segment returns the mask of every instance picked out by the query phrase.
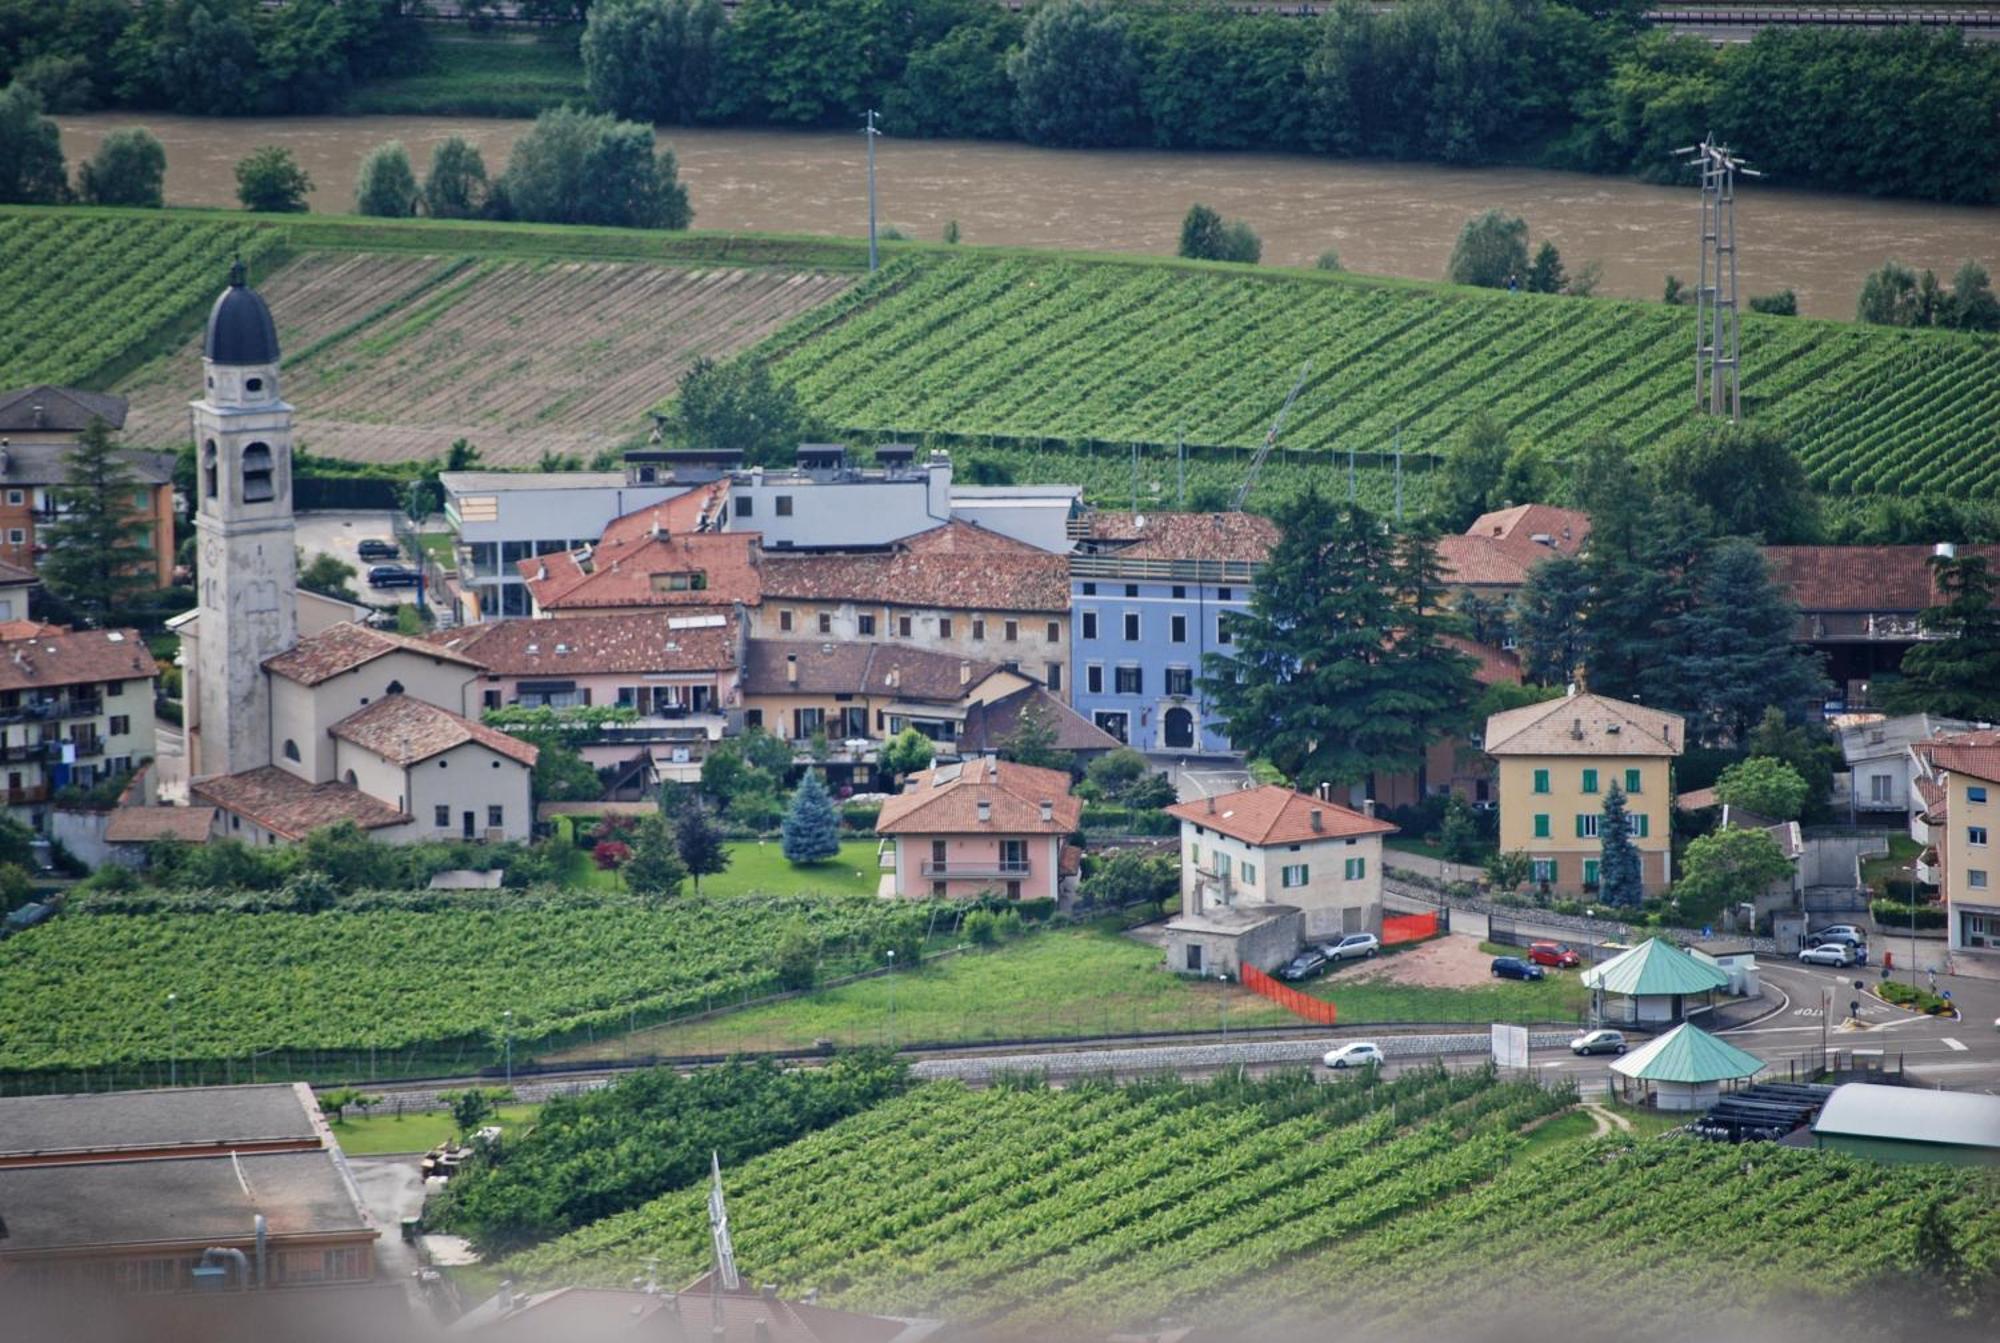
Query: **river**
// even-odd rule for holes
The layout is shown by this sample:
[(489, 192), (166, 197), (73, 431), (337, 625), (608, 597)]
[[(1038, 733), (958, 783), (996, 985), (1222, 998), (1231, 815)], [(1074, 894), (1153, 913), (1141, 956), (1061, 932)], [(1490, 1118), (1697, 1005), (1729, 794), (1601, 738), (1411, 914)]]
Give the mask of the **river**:
[[(879, 218), (913, 237), (937, 239), (948, 220), (958, 221), (965, 242), (1103, 251), (1172, 252), (1185, 208), (1197, 200), (1250, 223), (1263, 239), (1265, 263), (1305, 266), (1330, 247), (1351, 270), (1426, 279), (1440, 278), (1464, 219), (1491, 206), (1526, 218), (1533, 242), (1553, 240), (1572, 274), (1592, 260), (1602, 263), (1601, 293), (1656, 299), (1669, 271), (1691, 282), (1698, 257), (1698, 196), (1695, 190), (1582, 174), (1515, 168), (1466, 168), (1269, 154), (1049, 150), (1002, 142), (902, 141), (886, 135), (878, 144)], [(1967, 257), (2000, 270), (2000, 209), (1872, 199), (1746, 183), (1738, 191), (1741, 280), (1745, 295), (1792, 288), (1807, 314), (1850, 318), (1863, 277), (1889, 257), (1948, 276)], [(64, 151), (72, 164), (92, 153), (105, 132), (145, 124), (161, 139), (168, 153), (167, 200), (173, 205), (234, 206), (234, 164), (260, 144), (292, 148), (314, 181), (314, 210), (350, 210), (358, 163), (369, 147), (394, 138), (405, 142), (421, 175), (437, 142), (456, 133), (479, 145), (495, 173), (527, 121), (398, 116), (240, 120), (107, 113), (61, 117)], [(866, 228), (865, 148), (859, 133), (666, 128), (702, 228), (863, 235)]]

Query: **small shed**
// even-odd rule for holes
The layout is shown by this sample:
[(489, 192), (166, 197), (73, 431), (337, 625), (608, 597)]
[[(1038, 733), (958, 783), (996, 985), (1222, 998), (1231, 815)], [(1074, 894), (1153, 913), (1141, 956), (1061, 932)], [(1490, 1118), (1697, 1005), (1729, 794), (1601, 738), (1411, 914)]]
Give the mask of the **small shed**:
[(1276, 970), (1298, 953), (1304, 938), (1303, 912), (1297, 907), (1279, 904), (1252, 903), (1238, 906), (1218, 906), (1174, 917), (1165, 927), (1168, 969), (1189, 975), (1239, 977), (1246, 963), (1266, 972)]
[(1690, 1024), (1685, 1023), (1610, 1063), (1625, 1099), (1635, 1104), (1648, 1104), (1662, 1110), (1689, 1111), (1706, 1109), (1718, 1101), (1724, 1093), (1753, 1078), (1766, 1067), (1763, 1060)]
[(1713, 964), (1729, 976), (1728, 992), (1738, 996), (1755, 997), (1760, 991), (1755, 950), (1750, 943), (1742, 941), (1718, 941), (1700, 943), (1690, 948), (1690, 952), (1696, 959)]
[(1815, 1146), (1886, 1162), (2000, 1166), (2000, 1097), (1976, 1093), (1943, 1091), (1868, 1083), (1847, 1083), (1836, 1088), (1811, 1129)]
[[(1683, 1021), (1689, 1009), (1688, 999), (1699, 997), (1703, 1008), (1712, 1005), (1713, 991), (1728, 988), (1731, 976), (1715, 964), (1703, 961), (1659, 938), (1653, 938), (1582, 973), (1581, 982), (1593, 991), (1593, 1013), (1598, 1020), (1626, 1024), (1660, 1024)], [(1607, 1006), (1607, 994), (1624, 1000)]]

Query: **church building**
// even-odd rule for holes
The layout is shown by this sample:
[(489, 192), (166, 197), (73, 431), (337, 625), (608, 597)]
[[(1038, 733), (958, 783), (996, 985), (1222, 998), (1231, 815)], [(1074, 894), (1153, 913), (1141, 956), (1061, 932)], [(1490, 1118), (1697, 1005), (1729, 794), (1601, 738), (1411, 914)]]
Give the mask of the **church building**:
[(173, 622), (182, 639), (191, 801), (217, 809), (211, 835), (265, 844), (296, 840), (320, 827), (348, 820), (388, 842), (434, 839), (523, 840), (531, 834), (534, 748), (464, 716), (472, 686), (486, 668), (475, 656), (355, 624), (352, 607), (298, 591), (292, 472), (293, 409), (280, 397), (278, 339), (268, 306), (248, 284), (240, 261), (210, 313), (204, 342), (203, 393), (190, 407), (197, 459), (198, 608)]

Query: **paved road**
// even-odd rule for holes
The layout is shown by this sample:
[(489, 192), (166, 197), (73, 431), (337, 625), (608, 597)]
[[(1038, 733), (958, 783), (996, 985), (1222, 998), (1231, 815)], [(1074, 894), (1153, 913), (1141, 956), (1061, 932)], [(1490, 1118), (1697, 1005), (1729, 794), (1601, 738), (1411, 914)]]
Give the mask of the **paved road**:
[(351, 1157), (346, 1158), (368, 1211), (382, 1233), (375, 1247), (379, 1276), (386, 1279), (402, 1279), (407, 1285), (421, 1264), (413, 1247), (401, 1239), (401, 1219), (420, 1216), (426, 1194), (417, 1157)]
[(375, 590), (367, 587), (366, 573), (377, 561), (362, 561), (357, 554), (358, 543), (364, 539), (379, 539), (394, 542), (393, 513), (374, 511), (346, 512), (314, 512), (298, 513), (296, 520), (296, 538), (304, 564), (308, 564), (320, 553), (330, 554), (355, 568), (358, 576), (352, 585), (364, 603), (379, 608), (389, 608), (414, 599), (414, 589)]

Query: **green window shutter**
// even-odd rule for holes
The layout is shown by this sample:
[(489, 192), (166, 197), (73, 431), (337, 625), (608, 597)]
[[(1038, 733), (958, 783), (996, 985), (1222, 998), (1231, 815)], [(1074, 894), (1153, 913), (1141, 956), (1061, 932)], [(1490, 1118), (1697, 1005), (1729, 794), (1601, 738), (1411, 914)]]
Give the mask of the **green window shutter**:
[(1632, 828), (1634, 836), (1638, 838), (1647, 838), (1649, 830), (1648, 823), (1649, 819), (1647, 815), (1642, 813), (1635, 813), (1632, 817)]
[(1596, 794), (1599, 790), (1599, 784), (1598, 769), (1588, 768), (1582, 771), (1582, 791), (1587, 794)]
[(1588, 818), (1587, 814), (1577, 814), (1575, 818), (1575, 829), (1576, 837), (1581, 838), (1587, 837), (1586, 825)]
[(1599, 875), (1599, 860), (1592, 860), (1586, 859), (1584, 863), (1584, 885), (1598, 885)]
[(1625, 772), (1625, 791), (1629, 794), (1636, 794), (1641, 792), (1641, 770), (1634, 768), (1628, 768)]
[(1534, 837), (1544, 839), (1551, 837), (1550, 817), (1546, 814), (1536, 814), (1534, 818)]
[(1547, 794), (1550, 790), (1550, 778), (1549, 771), (1545, 769), (1535, 769), (1533, 776), (1533, 784), (1534, 792), (1538, 794)]

